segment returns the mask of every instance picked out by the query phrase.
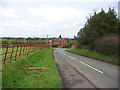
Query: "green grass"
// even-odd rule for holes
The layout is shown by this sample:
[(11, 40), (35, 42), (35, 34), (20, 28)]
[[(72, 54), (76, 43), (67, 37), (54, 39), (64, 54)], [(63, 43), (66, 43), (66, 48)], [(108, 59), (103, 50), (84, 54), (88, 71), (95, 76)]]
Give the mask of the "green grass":
[(7, 43), (12, 44), (11, 42), (27, 42), (27, 40), (15, 40), (9, 39), (11, 40), (3, 39), (1, 40), (3, 41), (7, 41)]
[[(27, 47), (27, 50), (26, 47), (24, 48), (23, 46), (21, 50), (21, 47), (19, 47), (18, 50), (16, 58), (19, 58), (19, 54), (21, 58), (23, 56), (24, 56), (28, 54), (28, 55), (34, 52), (34, 51), (38, 51), (42, 48), (38, 47)], [(6, 61), (10, 61), (10, 57), (11, 57), (12, 50), (13, 48), (11, 46), (9, 49), (8, 47), (8, 52), (6, 58), (7, 58)], [(0, 48), (0, 54), (4, 54), (2, 55), (1, 55), (3, 60), (4, 60), (6, 51), (6, 48), (2, 48), (1, 50)], [(14, 50), (12, 55), (12, 59), (11, 60), (15, 60), (15, 58), (17, 47), (14, 47)], [(21, 51), (21, 56), (20, 53), (20, 49)], [(24, 49), (24, 53), (23, 51)]]
[[(35, 53), (22, 59), (20, 59), (16, 61), (9, 63), (5, 65), (3, 65), (2, 80), (3, 80), (2, 83), (3, 88), (61, 88), (62, 86), (61, 78), (60, 77), (57, 70), (56, 65), (53, 59), (52, 52), (53, 48), (48, 48), (50, 49), (45, 49)], [(31, 67), (44, 67), (47, 69), (41, 70), (34, 70), (30, 71), (27, 69)], [(42, 74), (42, 79), (41, 76), (38, 75)]]
[(48, 40), (13, 40), (9, 39), (11, 40), (3, 39), (1, 40), (3, 41), (7, 41), (7, 43), (12, 44), (11, 42), (26, 42), (30, 43), (28, 42), (33, 43), (42, 44), (46, 44), (50, 41)]
[(66, 50), (72, 52), (76, 53), (87, 56), (97, 59), (98, 59), (110, 62), (118, 64), (116, 63), (118, 63), (118, 59), (117, 58), (104, 55), (97, 53), (97, 52), (84, 49), (81, 49), (71, 48)]
[[(29, 51), (32, 50), (32, 47), (30, 47), (28, 48), (27, 46), (27, 51), (25, 47), (24, 52), (23, 51), (23, 46), (21, 52), (21, 57), (23, 53), (25, 56), (25, 51), (26, 53), (26, 54), (31, 52)], [(3, 54), (2, 57), (4, 59), (6, 51), (6, 48), (2, 48), (2, 52), (0, 52), (0, 55), (2, 53)], [(17, 55), (16, 54), (17, 47), (14, 47), (14, 51), (12, 56), (13, 56)], [(18, 58), (20, 53), (20, 51), (18, 51), (22, 48), (20, 47), (18, 48), (17, 57), (16, 58)], [(5, 58), (10, 58), (11, 57), (11, 53), (7, 53), (7, 57)], [(12, 52), (12, 48), (8, 48), (8, 52)], [(11, 60), (14, 60), (15, 58), (16, 57), (13, 57)], [(7, 59), (7, 61), (11, 61), (9, 60), (11, 59)], [(0, 48), (0, 50), (1, 50), (1, 49)]]

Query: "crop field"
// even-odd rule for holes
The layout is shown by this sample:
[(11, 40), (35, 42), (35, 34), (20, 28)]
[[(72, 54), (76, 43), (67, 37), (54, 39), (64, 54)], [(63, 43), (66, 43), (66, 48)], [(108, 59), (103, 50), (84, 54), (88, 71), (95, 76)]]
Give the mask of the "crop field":
[(11, 40), (3, 39), (1, 40), (3, 41), (7, 41), (8, 43), (15, 42), (31, 42), (39, 44), (46, 44), (50, 41), (48, 40), (17, 40), (9, 39)]
[(0, 54), (2, 56), (2, 60), (0, 60), (1, 61), (3, 61), (5, 65), (6, 60), (7, 61), (11, 61), (15, 60), (19, 57), (23, 56), (24, 55), (25, 56), (26, 54), (26, 56), (34, 52), (38, 51), (42, 49), (47, 48), (45, 45), (36, 44), (27, 42), (14, 42), (10, 43), (6, 41), (5, 42), (3, 41), (2, 45), (1, 43), (2, 49), (1, 47), (0, 51), (2, 51)]

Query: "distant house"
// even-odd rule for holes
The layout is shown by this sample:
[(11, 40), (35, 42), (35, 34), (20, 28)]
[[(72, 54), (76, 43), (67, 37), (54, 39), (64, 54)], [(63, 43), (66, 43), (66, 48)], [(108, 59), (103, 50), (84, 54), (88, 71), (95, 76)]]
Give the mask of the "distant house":
[(62, 38), (60, 34), (59, 37), (59, 38), (54, 39), (50, 40), (50, 41), (49, 45), (52, 46), (50, 45), (56, 44), (60, 46), (61, 47), (62, 47), (68, 44), (68, 40), (67, 42), (68, 39)]

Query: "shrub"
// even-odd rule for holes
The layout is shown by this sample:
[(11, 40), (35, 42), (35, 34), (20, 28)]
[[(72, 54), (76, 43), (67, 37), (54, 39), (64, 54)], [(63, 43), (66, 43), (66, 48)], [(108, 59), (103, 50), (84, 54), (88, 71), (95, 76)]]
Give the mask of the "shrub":
[(53, 44), (52, 47), (58, 47), (58, 45), (57, 44)]
[(95, 47), (95, 49), (96, 51), (105, 55), (114, 56), (118, 56), (118, 36), (106, 36), (102, 37), (96, 40)]
[(67, 44), (68, 43), (71, 41), (67, 40)]
[(68, 44), (64, 46), (62, 47), (64, 48), (71, 48), (72, 46), (72, 44)]
[(87, 48), (90, 50), (94, 50), (94, 46), (95, 44), (96, 43), (92, 42), (88, 45), (87, 44)]
[(87, 46), (88, 45), (81, 45), (81, 48), (79, 49), (88, 49)]

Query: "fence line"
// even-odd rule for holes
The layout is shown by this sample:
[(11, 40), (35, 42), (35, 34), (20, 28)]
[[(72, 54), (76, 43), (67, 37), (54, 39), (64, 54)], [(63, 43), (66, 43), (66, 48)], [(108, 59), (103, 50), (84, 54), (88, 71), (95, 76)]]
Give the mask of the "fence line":
[(2, 46), (1, 50), (2, 48), (2, 53), (0, 53), (1, 57), (2, 55), (2, 60), (0, 60), (1, 63), (3, 60), (3, 64), (5, 64), (8, 59), (11, 63), (11, 61), (16, 61), (19, 55), (20, 58), (23, 54), (24, 55), (26, 56), (32, 53), (42, 49), (47, 48), (47, 46), (34, 43), (35, 42), (29, 42), (31, 41), (27, 42), (16, 42), (10, 41), (12, 42), (2, 41), (2, 43), (0, 43), (1, 48)]

